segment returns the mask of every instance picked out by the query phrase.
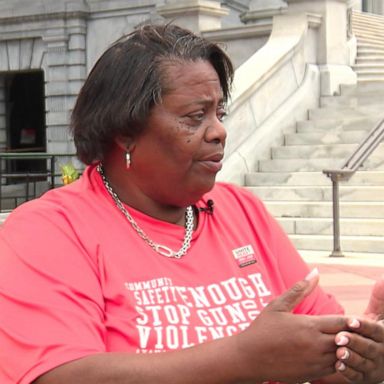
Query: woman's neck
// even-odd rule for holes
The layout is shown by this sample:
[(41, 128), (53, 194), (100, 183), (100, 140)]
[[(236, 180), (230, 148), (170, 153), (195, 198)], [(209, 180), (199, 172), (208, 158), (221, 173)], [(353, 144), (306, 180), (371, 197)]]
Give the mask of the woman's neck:
[(140, 189), (130, 178), (129, 171), (118, 166), (112, 165), (108, 160), (103, 163), (103, 169), (105, 177), (113, 190), (122, 202), (143, 213), (160, 220), (182, 226), (185, 226), (185, 217), (186, 207), (180, 207), (164, 204), (154, 200)]

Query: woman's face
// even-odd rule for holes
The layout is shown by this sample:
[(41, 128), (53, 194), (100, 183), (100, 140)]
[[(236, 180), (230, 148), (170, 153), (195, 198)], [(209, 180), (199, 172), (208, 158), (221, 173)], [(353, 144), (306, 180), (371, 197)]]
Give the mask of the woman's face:
[(174, 62), (165, 64), (163, 86), (166, 90), (162, 97), (161, 103), (152, 108), (143, 134), (135, 139), (131, 155), (132, 164), (129, 172), (137, 187), (150, 198), (162, 204), (177, 206), (185, 206), (195, 202), (213, 187), (217, 172), (221, 169), (226, 135), (222, 120), (225, 114), (222, 91), (217, 73), (209, 62), (200, 60), (196, 62)]

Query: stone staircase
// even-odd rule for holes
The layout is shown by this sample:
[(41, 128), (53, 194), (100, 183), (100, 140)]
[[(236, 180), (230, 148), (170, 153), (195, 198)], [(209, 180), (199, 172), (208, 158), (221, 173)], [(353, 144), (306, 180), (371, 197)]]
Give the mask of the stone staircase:
[(354, 11), (352, 14), (352, 30), (357, 39), (357, 56), (356, 63), (353, 68), (357, 74), (359, 82), (370, 81), (384, 81), (384, 16), (370, 14)]
[[(321, 252), (330, 254), (333, 248), (332, 205), (332, 183), (321, 171), (340, 167), (352, 153), (367, 134), (384, 116), (384, 17), (356, 12), (352, 14), (352, 29), (357, 38), (358, 47), (356, 64), (354, 68), (358, 76), (358, 84), (354, 86), (342, 86), (340, 96), (322, 97), (320, 101), (320, 108), (308, 111), (308, 120), (298, 122), (294, 133), (286, 133), (281, 145), (271, 149), (271, 158), (267, 160), (259, 160), (258, 171), (245, 175), (245, 185), (263, 200), (271, 213), (275, 216), (302, 254)], [(340, 211), (341, 249), (346, 254), (384, 254), (384, 143), (382, 143), (354, 176), (347, 182), (340, 184)]]
[[(272, 214), (276, 217), (301, 253), (325, 252), (330, 253), (333, 247), (332, 224), (332, 190), (331, 181), (321, 172), (325, 168), (332, 169), (340, 167), (367, 134), (384, 115), (384, 83), (364, 81), (355, 86), (341, 86), (341, 96), (321, 97), (320, 108), (309, 111), (308, 120), (298, 122), (295, 133), (287, 133), (284, 137), (284, 143), (271, 149), (271, 160), (259, 160), (258, 171), (246, 175), (246, 186), (263, 200)], [(340, 185), (341, 246), (344, 253), (366, 253), (377, 254), (384, 253), (384, 142), (375, 151), (360, 170), (347, 182)]]

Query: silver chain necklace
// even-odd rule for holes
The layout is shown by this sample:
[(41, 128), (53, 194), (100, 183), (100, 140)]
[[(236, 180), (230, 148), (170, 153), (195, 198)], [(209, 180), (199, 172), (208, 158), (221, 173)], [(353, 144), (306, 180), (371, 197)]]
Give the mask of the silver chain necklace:
[(184, 240), (182, 245), (180, 249), (176, 252), (166, 246), (160, 244), (154, 243), (142, 229), (138, 225), (133, 218), (126, 209), (117, 194), (112, 188), (105, 176), (103, 168), (100, 163), (97, 167), (97, 171), (98, 171), (102, 179), (104, 185), (110, 195), (113, 199), (117, 207), (124, 215), (133, 228), (144, 241), (154, 250), (158, 253), (164, 256), (171, 258), (180, 258), (184, 256), (187, 252), (190, 246), (193, 232), (194, 222), (194, 217), (192, 205), (186, 208), (186, 219)]

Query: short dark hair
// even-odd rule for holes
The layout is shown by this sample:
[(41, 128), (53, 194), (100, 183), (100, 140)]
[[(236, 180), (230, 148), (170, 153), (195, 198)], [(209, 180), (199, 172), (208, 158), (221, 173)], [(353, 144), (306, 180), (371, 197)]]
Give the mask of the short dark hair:
[(125, 137), (129, 136), (134, 137), (140, 134), (145, 127), (145, 122), (153, 105), (160, 102), (162, 94), (166, 93), (163, 82), (164, 70), (161, 65), (170, 60), (183, 61), (196, 61), (200, 59), (210, 62), (218, 74), (223, 94), (224, 102), (228, 100), (234, 72), (231, 61), (224, 51), (217, 45), (187, 30), (172, 24), (165, 25), (145, 25), (116, 41), (98, 60), (91, 71), (82, 88), (77, 99), (71, 118), (71, 127), (79, 159), (86, 164), (102, 161), (114, 140), (118, 136)]

